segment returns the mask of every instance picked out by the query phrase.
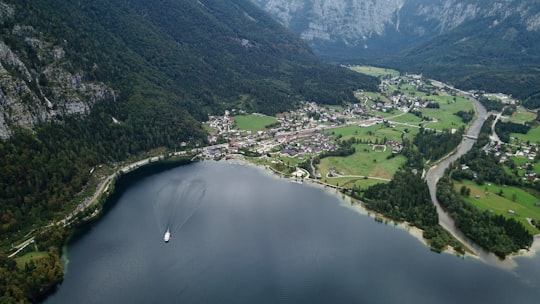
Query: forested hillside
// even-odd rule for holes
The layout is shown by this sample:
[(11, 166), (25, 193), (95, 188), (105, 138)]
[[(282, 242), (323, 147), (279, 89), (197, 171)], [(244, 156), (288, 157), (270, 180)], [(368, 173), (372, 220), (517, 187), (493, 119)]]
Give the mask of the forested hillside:
[(540, 31), (529, 30), (518, 16), (509, 17), (498, 23), (496, 17), (482, 18), (465, 23), (454, 30), (404, 52), (397, 58), (386, 60), (405, 70), (423, 73), (428, 77), (445, 80), (463, 89), (478, 90), (485, 90), (489, 92), (504, 92), (522, 100), (525, 106), (532, 109), (540, 108), (540, 81), (538, 67), (540, 56), (536, 50), (540, 47)]
[[(112, 164), (158, 147), (174, 149), (187, 142), (187, 148), (206, 143), (206, 134), (201, 124), (209, 115), (233, 108), (270, 114), (294, 108), (302, 99), (334, 104), (354, 99), (353, 91), (357, 89), (376, 89), (378, 80), (335, 66), (320, 62), (301, 41), (246, 0), (97, 0), (81, 1), (59, 0), (0, 0), (0, 231), (2, 249), (6, 250), (30, 231), (46, 225), (66, 212), (73, 197), (87, 185), (91, 169), (101, 164)], [(53, 232), (56, 237), (36, 234), (35, 250), (48, 251), (51, 259), (40, 259), (23, 269), (18, 268), (12, 260), (0, 253), (0, 302), (36, 301), (61, 279), (61, 267), (57, 257), (66, 231)], [(34, 269), (48, 269), (46, 275)]]
[[(305, 44), (246, 0), (153, 0), (113, 1), (109, 0), (71, 1), (65, 0), (1, 0), (0, 37), (11, 60), (2, 59), (2, 84), (9, 89), (6, 79), (21, 85), (26, 90), (3, 90), (10, 101), (0, 107), (11, 138), (0, 141), (0, 225), (3, 243), (11, 236), (25, 233), (33, 226), (48, 223), (55, 213), (63, 211), (66, 204), (88, 181), (88, 171), (95, 165), (123, 160), (129, 156), (157, 147), (178, 148), (183, 141), (193, 145), (204, 143), (206, 137), (200, 123), (211, 113), (219, 113), (231, 107), (271, 114), (291, 108), (304, 99), (327, 103), (338, 103), (353, 99), (353, 89), (375, 89), (377, 80), (339, 67), (320, 63)], [(70, 85), (74, 87), (81, 83), (103, 83), (111, 93), (105, 98), (97, 100), (77, 92), (63, 95), (66, 99), (75, 98), (88, 110), (70, 115), (56, 108), (56, 97), (64, 77), (50, 77), (51, 66), (65, 71), (59, 75), (76, 75), (80, 82)], [(31, 129), (23, 123), (25, 118), (14, 111), (21, 104), (37, 120)], [(56, 51), (52, 56), (47, 55), (49, 49)]]

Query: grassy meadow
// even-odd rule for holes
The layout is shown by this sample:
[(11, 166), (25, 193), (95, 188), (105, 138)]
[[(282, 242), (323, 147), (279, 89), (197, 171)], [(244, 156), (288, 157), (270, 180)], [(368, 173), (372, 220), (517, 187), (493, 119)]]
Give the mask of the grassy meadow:
[(519, 140), (521, 142), (526, 142), (528, 141), (532, 143), (540, 143), (540, 126), (536, 126), (536, 127), (531, 129), (527, 134), (511, 133), (510, 136), (515, 138)]
[(391, 69), (383, 68), (368, 66), (351, 66), (350, 69), (357, 72), (368, 75), (376, 77), (389, 76), (399, 76), (400, 72), (396, 70)]
[[(511, 117), (503, 117), (503, 121), (509, 121), (514, 123), (523, 124), (527, 122), (534, 121), (537, 116), (535, 113), (531, 112), (524, 108), (518, 107), (516, 112), (513, 113)], [(540, 126), (536, 126), (530, 130), (527, 134), (511, 133), (510, 136), (516, 138), (520, 142), (526, 142), (528, 141), (532, 143), (540, 143)]]
[[(401, 155), (388, 159), (386, 158), (392, 154), (391, 147), (387, 146), (386, 151), (376, 151), (373, 149), (374, 145), (362, 144), (358, 144), (354, 145), (356, 150), (355, 154), (345, 157), (328, 157), (321, 160), (320, 164), (318, 164), (318, 172), (322, 175), (322, 179), (326, 179), (326, 175), (330, 170), (330, 168), (336, 168), (336, 172), (348, 176), (365, 176), (376, 177), (386, 179), (391, 179), (401, 164), (405, 161), (405, 157)], [(331, 183), (331, 178), (327, 178), (327, 182)]]
[(365, 101), (364, 96), (371, 98), (372, 99), (367, 101), (367, 105), (371, 105), (375, 103), (375, 101), (379, 101), (384, 103), (389, 102), (390, 102), (390, 100), (386, 95), (379, 92), (364, 92), (360, 93), (356, 93), (356, 98), (358, 98), (360, 102), (364, 102)]
[[(508, 218), (514, 218), (523, 224), (532, 234), (536, 234), (540, 233), (538, 229), (529, 224), (526, 218), (532, 218), (536, 220), (540, 220), (540, 208), (534, 205), (540, 201), (540, 199), (521, 189), (516, 187), (504, 186), (500, 186), (492, 184), (478, 185), (472, 181), (464, 181), (460, 183), (455, 182), (455, 189), (459, 192), (463, 185), (471, 189), (469, 197), (462, 197), (468, 202), (472, 204), (481, 210), (493, 211), (493, 213), (502, 215)], [(515, 214), (510, 214), (508, 210), (513, 210)], [(501, 190), (504, 196), (498, 195)]]
[(396, 141), (402, 141), (402, 134), (407, 138), (412, 139), (417, 132), (418, 134), (418, 129), (405, 126), (396, 125), (394, 128), (390, 127), (387, 127), (382, 124), (370, 126), (368, 127), (350, 126), (339, 128), (334, 129), (324, 132), (328, 133), (333, 134), (336, 139), (340, 135), (342, 140), (346, 140), (353, 137), (363, 140), (372, 141), (373, 143), (377, 141), (382, 141), (385, 137), (389, 140)]
[(351, 188), (354, 186), (358, 187), (361, 189), (365, 189), (373, 185), (381, 183), (387, 183), (387, 181), (382, 180), (358, 177), (338, 177), (336, 178), (322, 178), (322, 180), (329, 184), (330, 184), (347, 188)]
[(25, 264), (31, 261), (32, 260), (34, 260), (42, 258), (47, 257), (48, 253), (46, 252), (30, 252), (20, 257), (15, 258), (16, 263), (19, 268), (24, 268)]
[(523, 124), (527, 122), (535, 120), (537, 116), (535, 113), (531, 112), (526, 109), (522, 107), (518, 107), (516, 111), (506, 120), (516, 123)]
[(238, 115), (233, 117), (235, 121), (235, 129), (241, 130), (254, 131), (258, 131), (263, 130), (269, 125), (277, 122), (277, 118), (258, 114), (251, 114), (249, 115)]

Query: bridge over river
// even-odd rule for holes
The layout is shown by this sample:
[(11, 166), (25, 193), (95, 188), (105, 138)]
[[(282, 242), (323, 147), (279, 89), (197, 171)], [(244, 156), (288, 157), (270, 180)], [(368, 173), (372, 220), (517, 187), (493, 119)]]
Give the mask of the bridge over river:
[(483, 261), (489, 264), (504, 268), (512, 268), (516, 266), (515, 262), (510, 259), (501, 260), (492, 253), (488, 252), (465, 235), (457, 228), (453, 219), (443, 208), (438, 201), (436, 195), (437, 187), (437, 183), (448, 167), (471, 149), (477, 139), (483, 124), (487, 118), (488, 114), (484, 106), (470, 95), (466, 95), (472, 102), (475, 107), (476, 113), (476, 117), (474, 121), (467, 130), (463, 140), (458, 147), (455, 152), (433, 166), (428, 171), (426, 177), (432, 201), (436, 207), (439, 218), (439, 224), (450, 233), (458, 240)]

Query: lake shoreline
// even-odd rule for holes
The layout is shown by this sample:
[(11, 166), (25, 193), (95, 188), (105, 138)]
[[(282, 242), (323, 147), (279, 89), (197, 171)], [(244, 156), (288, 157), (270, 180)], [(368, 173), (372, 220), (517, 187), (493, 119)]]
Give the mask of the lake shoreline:
[[(429, 242), (423, 236), (423, 230), (406, 222), (401, 222), (391, 219), (380, 213), (367, 209), (361, 201), (351, 197), (345, 193), (341, 192), (337, 189), (316, 180), (309, 178), (304, 178), (302, 184), (312, 185), (323, 189), (330, 194), (335, 195), (340, 201), (348, 203), (347, 207), (358, 213), (371, 217), (375, 220), (380, 219), (385, 223), (392, 224), (399, 229), (403, 229), (409, 232), (409, 234), (420, 241), (430, 250)], [(514, 258), (532, 258), (538, 255), (540, 251), (540, 234), (533, 235), (533, 243), (529, 249), (522, 249), (509, 255), (503, 260), (496, 261), (492, 260), (485, 260), (470, 250), (466, 249), (465, 254), (456, 251), (453, 247), (449, 246), (439, 253), (451, 254), (457, 257), (464, 258), (471, 258), (499, 268), (509, 269), (513, 269), (518, 266)], [(244, 164), (255, 167), (268, 174), (277, 178), (286, 178), (293, 182), (297, 182), (296, 178), (288, 178), (282, 173), (277, 172), (266, 165), (257, 164), (244, 159), (235, 159), (233, 160), (226, 160), (226, 162)], [(348, 198), (345, 201), (344, 197)]]
[[(350, 199), (334, 189), (323, 189), (306, 181), (303, 185), (293, 180), (280, 178), (262, 165), (256, 166), (246, 162), (231, 163), (222, 160), (200, 162), (167, 170), (132, 184), (118, 201), (84, 238), (69, 246), (70, 264), (63, 283), (45, 303), (70, 303), (77, 299), (91, 299), (95, 302), (130, 302), (139, 299), (149, 303), (152, 299), (164, 302), (190, 302), (242, 299), (252, 303), (258, 297), (269, 302), (290, 299), (283, 303), (308, 303), (324, 303), (331, 300), (337, 303), (360, 302), (390, 302), (399, 298), (412, 302), (421, 301), (425, 297), (410, 290), (436, 290), (437, 299), (462, 299), (455, 301), (487, 302), (513, 291), (523, 299), (529, 299), (536, 294), (523, 280), (533, 279), (534, 284), (540, 283), (536, 270), (522, 267), (515, 272), (522, 279), (516, 280), (514, 272), (490, 267), (474, 259), (457, 258), (447, 254), (434, 254), (408, 235), (422, 241), (420, 230), (406, 227), (406, 223), (386, 223), (371, 212), (368, 218), (355, 213), (369, 214), (360, 204), (350, 204)], [(174, 211), (169, 207), (148, 205), (164, 183), (199, 180), (206, 185), (207, 191), (203, 206), (181, 232), (175, 234), (172, 242), (165, 244), (158, 227)], [(405, 288), (392, 290), (397, 296), (387, 297), (386, 288), (379, 283), (397, 278), (396, 284)], [(491, 282), (510, 287), (490, 294)], [(469, 295), (470, 283), (478, 281), (479, 292)], [(524, 266), (539, 261), (535, 258), (517, 261)], [(329, 286), (323, 299), (317, 294), (322, 286)], [(169, 196), (179, 198), (174, 190)], [(230, 281), (230, 274), (235, 274), (235, 281)], [(161, 290), (157, 299), (155, 290)], [(280, 287), (276, 290), (276, 279)]]

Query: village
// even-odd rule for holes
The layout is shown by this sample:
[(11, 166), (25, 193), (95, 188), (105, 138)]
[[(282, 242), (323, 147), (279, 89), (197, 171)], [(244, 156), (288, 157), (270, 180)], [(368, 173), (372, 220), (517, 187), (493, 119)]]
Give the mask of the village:
[[(412, 120), (406, 117), (420, 116), (427, 114), (435, 116), (436, 111), (444, 112), (444, 107), (451, 107), (450, 103), (455, 103), (458, 95), (478, 96), (478, 92), (462, 92), (439, 82), (426, 80), (420, 75), (406, 75), (382, 78), (378, 93), (356, 91), (357, 102), (341, 106), (321, 105), (314, 102), (304, 101), (298, 109), (271, 117), (260, 114), (246, 113), (242, 110), (234, 109), (228, 110), (221, 116), (210, 116), (207, 123), (212, 131), (208, 139), (212, 145), (201, 149), (200, 157), (212, 159), (233, 158), (245, 158), (245, 156), (261, 156), (271, 163), (280, 162), (295, 165), (325, 153), (329, 154), (339, 149), (340, 137), (333, 135), (347, 129), (356, 134), (370, 134), (379, 130), (396, 128), (396, 132), (411, 130), (413, 135), (420, 128), (432, 128), (437, 131), (436, 123), (444, 123), (451, 116), (455, 116), (455, 112), (448, 113), (435, 119), (427, 118)], [(537, 142), (513, 139), (511, 144), (500, 141), (495, 133), (493, 138), (484, 148), (484, 152), (499, 158), (501, 165), (509, 168), (525, 182), (538, 183), (538, 159)], [(334, 179), (360, 177), (361, 173), (348, 170), (348, 174), (343, 173), (344, 169), (330, 164), (320, 169), (311, 164), (313, 178), (336, 185)], [(372, 146), (368, 149), (376, 153), (368, 156), (366, 147), (362, 148), (365, 156), (371, 158), (388, 150), (391, 155), (399, 155), (404, 147), (400, 139), (383, 137), (367, 144)], [(261, 127), (251, 128), (235, 121), (240, 117), (248, 117), (255, 121), (264, 120), (269, 123)], [(505, 104), (514, 105), (515, 101), (511, 97), (501, 94), (489, 98), (496, 98)], [(364, 178), (389, 178), (366, 173)], [(294, 171), (293, 177), (306, 177), (299, 171)], [(465, 171), (470, 170), (467, 164), (462, 164), (461, 170)], [(472, 176), (476, 176), (476, 172), (471, 172)]]
[[(381, 124), (393, 125), (392, 118), (409, 113), (418, 113), (421, 109), (433, 106), (433, 100), (407, 94), (394, 89), (401, 85), (406, 85), (420, 92), (453, 91), (447, 87), (440, 88), (426, 83), (422, 75), (404, 75), (382, 80), (379, 88), (381, 92), (380, 96), (374, 97), (367, 93), (360, 90), (355, 92), (358, 102), (343, 106), (336, 106), (320, 105), (314, 102), (304, 101), (299, 109), (278, 115), (275, 122), (260, 130), (243, 130), (236, 128), (235, 117), (239, 115), (250, 115), (242, 110), (233, 109), (225, 111), (223, 116), (209, 116), (208, 126), (213, 131), (207, 140), (213, 145), (204, 149), (204, 156), (210, 158), (218, 158), (248, 150), (261, 154), (279, 151), (285, 156), (302, 158), (306, 155), (318, 154), (327, 151), (333, 151), (338, 148), (331, 135), (324, 131), (350, 126), (365, 128)], [(401, 141), (388, 141), (395, 154), (401, 152)], [(250, 114), (263, 117), (262, 114)], [(420, 125), (411, 125), (417, 129)]]

